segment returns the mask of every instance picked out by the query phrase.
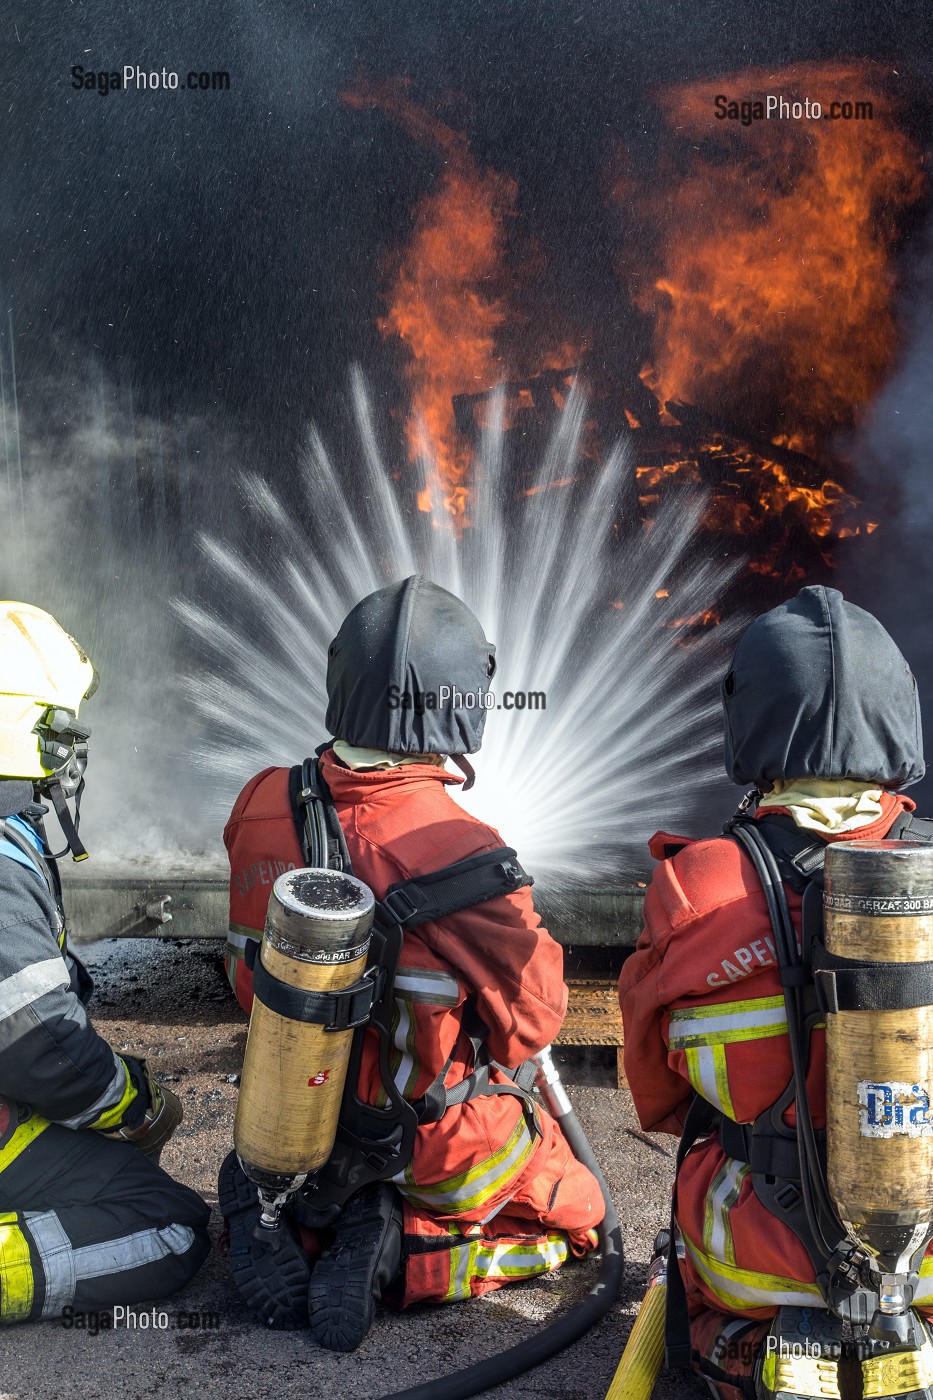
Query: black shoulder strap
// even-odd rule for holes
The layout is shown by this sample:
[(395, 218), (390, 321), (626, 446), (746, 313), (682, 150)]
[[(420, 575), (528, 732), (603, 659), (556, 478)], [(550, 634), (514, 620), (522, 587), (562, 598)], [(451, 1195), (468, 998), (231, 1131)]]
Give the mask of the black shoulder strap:
[[(762, 816), (754, 822), (757, 832), (770, 851), (776, 862), (782, 878), (796, 892), (802, 894), (814, 879), (821, 882), (828, 842), (817, 833), (799, 828), (792, 819), (781, 814)], [(731, 822), (725, 829), (725, 834), (732, 835)]]
[(499, 896), (533, 884), (533, 878), (524, 871), (513, 848), (501, 847), (451, 864), (428, 874), (417, 876), (390, 886), (381, 903), (391, 916), (406, 928), (414, 928), (426, 922), (443, 918)]
[(289, 800), (303, 857), (309, 867), (330, 869), (352, 873), (350, 858), (332, 797), (320, 769), (319, 757), (327, 745), (322, 745), (313, 757), (306, 758), (303, 763), (292, 768), (289, 774)]
[(916, 816), (914, 813), (901, 812), (887, 832), (885, 839), (890, 840), (898, 840), (926, 844), (933, 844), (933, 820)]

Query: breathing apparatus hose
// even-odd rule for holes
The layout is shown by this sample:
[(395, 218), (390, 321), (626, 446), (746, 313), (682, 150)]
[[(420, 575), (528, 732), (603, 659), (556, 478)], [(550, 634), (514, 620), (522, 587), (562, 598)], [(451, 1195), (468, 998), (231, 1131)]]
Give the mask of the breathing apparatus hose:
[(735, 823), (731, 832), (744, 848), (755, 866), (764, 893), (776, 939), (788, 1024), (788, 1032), (796, 1091), (796, 1120), (801, 1169), (801, 1191), (809, 1227), (826, 1260), (832, 1257), (840, 1241), (845, 1238), (845, 1230), (830, 1199), (820, 1158), (806, 1090), (806, 1066), (803, 1043), (800, 980), (792, 974), (803, 965), (795, 934), (773, 857), (751, 821)]
[(620, 1222), (598, 1163), (557, 1074), (548, 1047), (535, 1057), (539, 1065), (538, 1087), (548, 1112), (556, 1119), (576, 1158), (591, 1171), (599, 1184), (605, 1205), (605, 1215), (598, 1229), (599, 1245), (602, 1256), (598, 1277), (583, 1300), (568, 1312), (530, 1338), (498, 1354), (450, 1375), (386, 1396), (381, 1400), (465, 1400), (537, 1367), (580, 1338), (606, 1314), (615, 1300), (622, 1282), (624, 1262)]

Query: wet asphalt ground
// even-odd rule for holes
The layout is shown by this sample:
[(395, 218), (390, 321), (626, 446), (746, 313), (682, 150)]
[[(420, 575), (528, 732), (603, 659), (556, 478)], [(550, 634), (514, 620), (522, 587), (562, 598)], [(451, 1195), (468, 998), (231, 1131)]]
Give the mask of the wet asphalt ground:
[[(153, 1326), (152, 1309), (136, 1308), (136, 1323), (91, 1332), (52, 1321), (9, 1328), (0, 1338), (0, 1400), (130, 1400), (153, 1396), (216, 1400), (298, 1399), (373, 1400), (437, 1378), (436, 1400), (444, 1400), (440, 1377), (525, 1339), (583, 1296), (597, 1275), (598, 1263), (591, 1260), (465, 1303), (393, 1313), (380, 1309), (373, 1331), (357, 1353), (347, 1356), (320, 1351), (301, 1333), (270, 1333), (255, 1323), (228, 1282), (224, 1261), (215, 1250), (185, 1292), (154, 1307), (157, 1323), (167, 1314), (168, 1326)], [(229, 1149), (246, 1025), (223, 976), (220, 943), (114, 939), (81, 949), (97, 981), (92, 1018), (116, 1048), (147, 1057), (183, 1100), (186, 1118), (162, 1157), (165, 1168), (198, 1190), (214, 1206), (213, 1235), (221, 1231), (216, 1205), (216, 1168)], [(580, 1052), (566, 1052), (564, 1076), (574, 1106), (603, 1169), (621, 1217), (627, 1264), (623, 1289), (607, 1318), (580, 1341), (542, 1366), (487, 1393), (499, 1400), (537, 1396), (554, 1400), (603, 1400), (641, 1299), (652, 1242), (664, 1219), (673, 1164), (673, 1139), (641, 1134), (627, 1090), (615, 1089), (613, 1052), (583, 1062)], [(661, 1375), (656, 1400), (699, 1400), (706, 1390), (691, 1377)]]

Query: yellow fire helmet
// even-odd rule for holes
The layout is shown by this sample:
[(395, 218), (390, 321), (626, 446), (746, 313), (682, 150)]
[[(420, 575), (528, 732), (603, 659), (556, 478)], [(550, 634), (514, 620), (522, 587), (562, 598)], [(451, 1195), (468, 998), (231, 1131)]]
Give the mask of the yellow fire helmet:
[(49, 613), (28, 603), (0, 600), (0, 777), (32, 780), (52, 801), (75, 859), (85, 856), (64, 799), (81, 795), (89, 730), (77, 720), (80, 704), (97, 690), (98, 676), (86, 653)]
[[(49, 613), (27, 603), (0, 601), (0, 776), (43, 780), (66, 766), (72, 747), (66, 736), (82, 702), (96, 691), (98, 676), (86, 653)], [(50, 741), (59, 733), (65, 741), (61, 745)]]

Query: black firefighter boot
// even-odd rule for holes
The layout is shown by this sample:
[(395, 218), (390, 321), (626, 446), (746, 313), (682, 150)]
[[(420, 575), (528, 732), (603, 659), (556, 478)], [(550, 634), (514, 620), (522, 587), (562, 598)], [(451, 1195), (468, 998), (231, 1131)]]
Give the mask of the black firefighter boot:
[(394, 1280), (400, 1269), (403, 1231), (401, 1202), (395, 1188), (385, 1182), (375, 1182), (365, 1187), (349, 1199), (336, 1223), (334, 1242), (317, 1262), (312, 1273), (307, 1298), (312, 1337), (322, 1348), (342, 1352), (353, 1352), (366, 1337), (373, 1324), (376, 1304), (385, 1288)]
[(261, 1212), (256, 1186), (246, 1177), (233, 1151), (221, 1164), (218, 1181), (218, 1199), (221, 1212), (229, 1226), (229, 1261), (234, 1284), (242, 1299), (263, 1324), (273, 1329), (290, 1330), (307, 1327), (307, 1293), (311, 1262), (287, 1219), (282, 1219), (280, 1228), (273, 1233), (271, 1245), (258, 1242), (254, 1234)]

